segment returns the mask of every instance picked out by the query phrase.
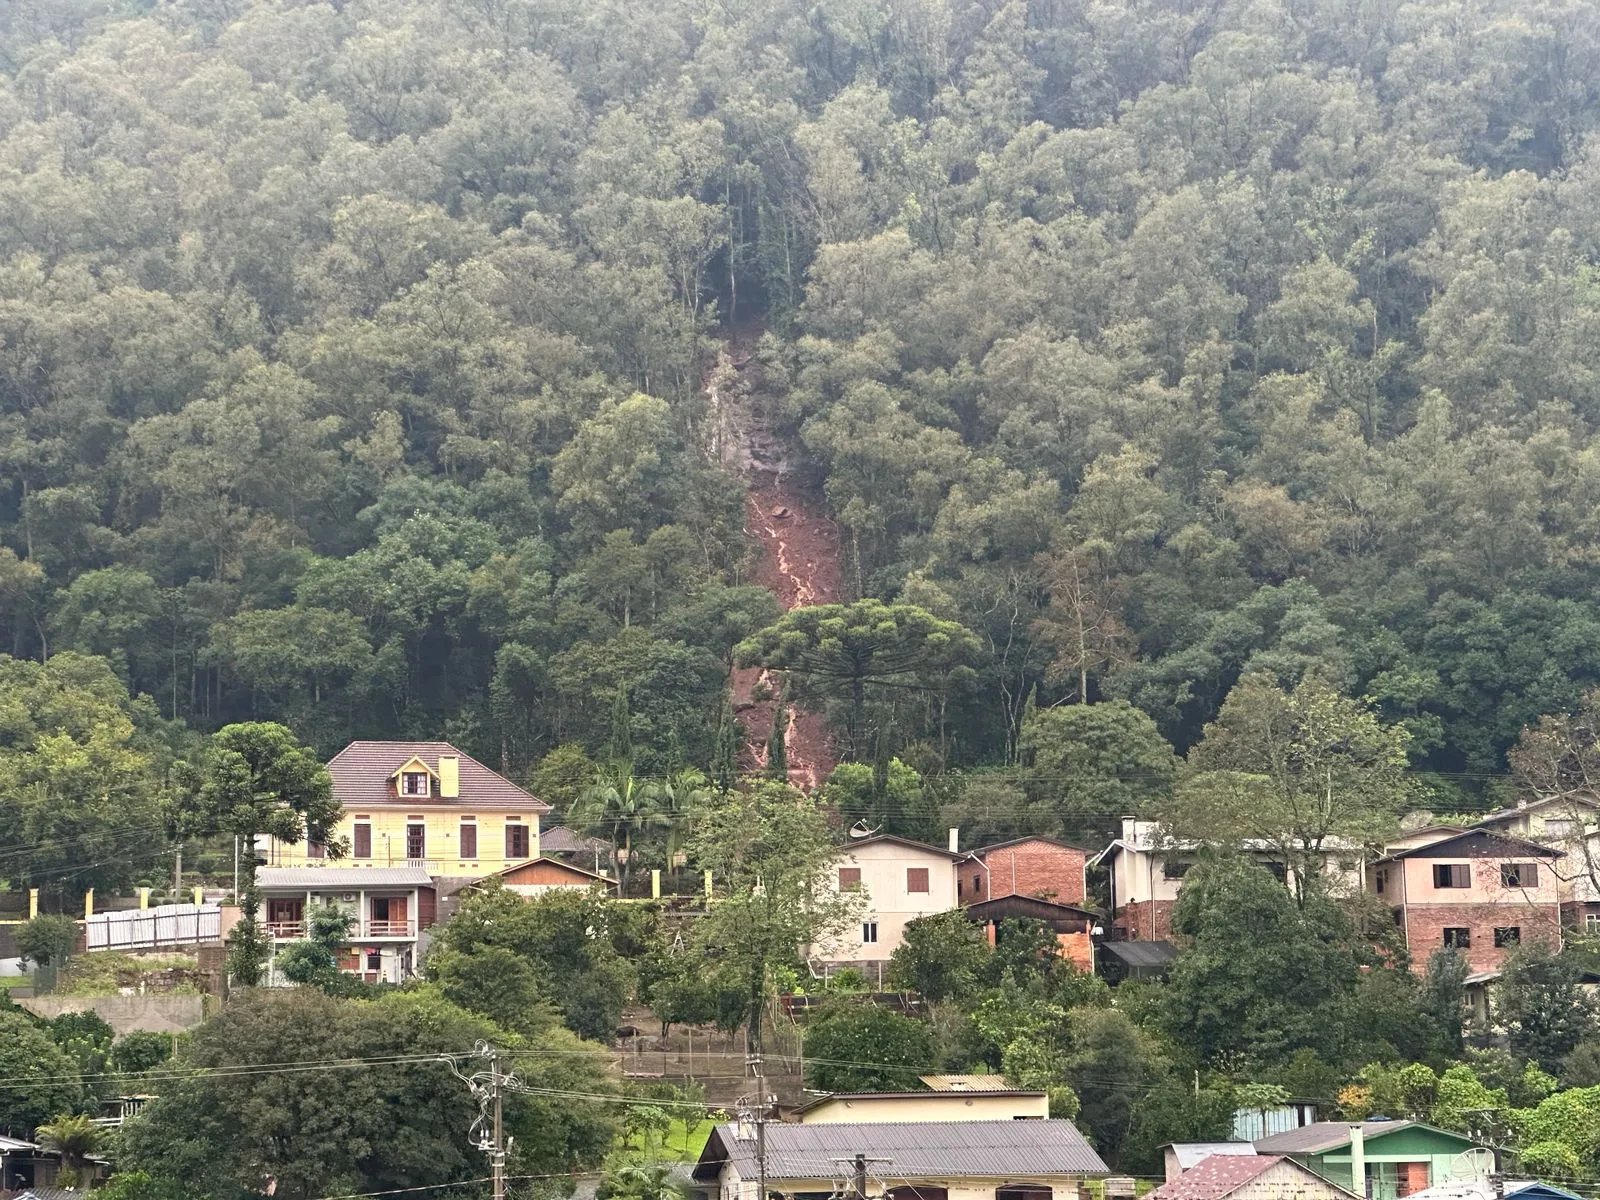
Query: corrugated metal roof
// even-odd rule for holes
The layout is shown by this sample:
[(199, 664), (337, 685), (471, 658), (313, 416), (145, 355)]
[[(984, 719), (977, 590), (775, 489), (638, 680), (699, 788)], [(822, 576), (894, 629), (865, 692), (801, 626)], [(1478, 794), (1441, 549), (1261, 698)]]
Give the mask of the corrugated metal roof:
[(935, 1092), (1009, 1092), (1011, 1088), (1004, 1075), (918, 1075), (919, 1079)]
[[(349, 813), (371, 808), (404, 807), (419, 810), (441, 806), (457, 809), (480, 807), (514, 808), (540, 812), (550, 811), (550, 806), (448, 743), (437, 741), (354, 741), (327, 763), (336, 797)], [(439, 755), (458, 755), (460, 796), (456, 800), (437, 797), (395, 797), (389, 784), (390, 777), (415, 756), (437, 773)]]
[[(1318, 1179), (1307, 1168), (1282, 1156), (1251, 1157), (1234, 1155), (1212, 1155), (1197, 1166), (1148, 1194), (1145, 1200), (1221, 1200), (1245, 1184), (1286, 1161), (1295, 1172)], [(1330, 1196), (1343, 1195), (1343, 1190), (1322, 1180)]]
[(1109, 953), (1130, 967), (1166, 967), (1175, 962), (1178, 956), (1177, 948), (1167, 941), (1125, 941), (1121, 942), (1102, 942), (1099, 947), (1102, 951)]
[(36, 1151), (40, 1148), (34, 1143), (0, 1134), (0, 1153), (25, 1152)]
[[(1349, 1145), (1351, 1122), (1317, 1122), (1258, 1140), (1254, 1144), (1258, 1152), (1268, 1154), (1320, 1153)], [(1419, 1123), (1407, 1120), (1368, 1121), (1359, 1124), (1367, 1141), (1404, 1129), (1418, 1127)], [(1461, 1135), (1420, 1126), (1469, 1145), (1471, 1140)]]
[(1181, 1169), (1186, 1171), (1197, 1166), (1206, 1159), (1215, 1155), (1250, 1157), (1257, 1156), (1257, 1151), (1251, 1142), (1232, 1141), (1228, 1142), (1171, 1143), (1170, 1147), (1174, 1154)]
[[(765, 1130), (768, 1180), (834, 1178), (846, 1170), (838, 1161), (860, 1154), (887, 1161), (874, 1164), (875, 1173), (906, 1180), (971, 1177), (1017, 1179), (1047, 1176), (1104, 1176), (1110, 1171), (1073, 1124), (1063, 1120), (992, 1120), (982, 1121), (823, 1124), (819, 1125), (768, 1124)], [(754, 1178), (756, 1171), (754, 1140), (737, 1140), (733, 1124), (716, 1128), (696, 1171), (697, 1178), (727, 1157), (743, 1177)]]
[(564, 826), (554, 826), (540, 831), (540, 845), (542, 851), (550, 853), (599, 853), (609, 854), (611, 848), (609, 843), (597, 838), (583, 836)]
[(339, 890), (353, 891), (373, 887), (410, 886), (431, 886), (432, 880), (425, 868), (417, 866), (367, 868), (335, 866), (331, 867), (257, 868), (256, 883), (260, 889), (294, 889), (324, 891)]
[(965, 853), (952, 852), (940, 847), (891, 834), (877, 834), (871, 836), (853, 839), (838, 848), (847, 854), (861, 847), (884, 844), (892, 844), (938, 856), (953, 861), (958, 861), (967, 857)]

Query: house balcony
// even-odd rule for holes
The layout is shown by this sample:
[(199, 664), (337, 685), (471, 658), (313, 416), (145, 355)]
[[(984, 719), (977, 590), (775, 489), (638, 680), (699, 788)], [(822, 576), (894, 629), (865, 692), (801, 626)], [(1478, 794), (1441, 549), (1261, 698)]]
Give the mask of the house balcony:
[(416, 937), (415, 922), (407, 920), (394, 921), (390, 920), (370, 920), (357, 932), (352, 933), (352, 938), (365, 939), (398, 938), (409, 939)]
[(268, 937), (275, 940), (297, 940), (305, 938), (305, 923), (302, 919), (293, 921), (268, 921), (265, 926)]

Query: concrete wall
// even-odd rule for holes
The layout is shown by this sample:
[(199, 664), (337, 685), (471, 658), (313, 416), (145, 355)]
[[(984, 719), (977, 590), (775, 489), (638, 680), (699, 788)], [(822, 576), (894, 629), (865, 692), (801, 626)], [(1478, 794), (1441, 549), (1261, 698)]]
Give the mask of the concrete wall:
[(803, 1124), (921, 1122), (942, 1122), (1036, 1118), (1048, 1118), (1048, 1097), (1043, 1094), (1020, 1096), (997, 1093), (930, 1092), (901, 1097), (837, 1096), (802, 1114), (799, 1121)]
[(119, 1036), (134, 1031), (177, 1033), (198, 1027), (204, 1021), (204, 996), (192, 993), (161, 993), (129, 996), (49, 996), (21, 999), (17, 1003), (37, 1016), (50, 1019), (67, 1012), (92, 1011), (106, 1021)]

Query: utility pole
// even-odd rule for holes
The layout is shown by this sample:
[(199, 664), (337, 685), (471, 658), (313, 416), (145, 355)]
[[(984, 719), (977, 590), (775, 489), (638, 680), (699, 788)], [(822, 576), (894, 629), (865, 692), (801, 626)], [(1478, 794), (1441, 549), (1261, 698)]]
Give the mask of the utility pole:
[(869, 1164), (876, 1163), (888, 1165), (892, 1164), (892, 1159), (871, 1157), (859, 1152), (851, 1159), (834, 1159), (834, 1163), (842, 1163), (850, 1169), (850, 1200), (867, 1200), (867, 1183)]
[(174, 877), (173, 890), (175, 903), (181, 894), (182, 886), (181, 882), (182, 876), (182, 843), (180, 842), (175, 853)]
[(758, 1051), (747, 1056), (747, 1066), (753, 1070), (756, 1083), (756, 1092), (750, 1115), (753, 1119), (756, 1137), (756, 1154), (758, 1177), (758, 1188), (756, 1200), (767, 1200), (767, 1162), (765, 1130), (768, 1112), (768, 1100), (765, 1088), (762, 1054)]
[(235, 906), (239, 904), (240, 845), (240, 839), (237, 833), (234, 837), (233, 878), (233, 902)]
[(490, 1084), (493, 1112), (492, 1186), (493, 1200), (505, 1200), (505, 1151), (503, 1130), (502, 1080), (498, 1065), (498, 1051), (492, 1048), (489, 1055), (491, 1079)]
[(499, 1067), (500, 1051), (489, 1042), (481, 1041), (475, 1045), (472, 1057), (488, 1059), (488, 1071), (477, 1070), (470, 1075), (463, 1074), (455, 1059), (445, 1054), (438, 1057), (468, 1087), (479, 1108), (478, 1117), (473, 1121), (468, 1133), (469, 1144), (490, 1156), (493, 1200), (505, 1200), (505, 1170), (507, 1150), (503, 1126), (503, 1097), (506, 1090), (516, 1090), (521, 1086), (514, 1073), (502, 1074)]

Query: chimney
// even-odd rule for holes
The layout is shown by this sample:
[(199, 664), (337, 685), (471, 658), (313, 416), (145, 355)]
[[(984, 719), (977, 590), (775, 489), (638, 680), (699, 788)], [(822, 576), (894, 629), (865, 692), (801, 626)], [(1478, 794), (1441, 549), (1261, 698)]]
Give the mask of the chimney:
[(959, 827), (950, 827), (947, 834), (948, 840), (947, 844), (949, 852), (953, 854), (959, 853)]
[(1137, 834), (1137, 817), (1125, 814), (1121, 819), (1121, 840), (1130, 844), (1135, 843)]
[(458, 755), (440, 755), (439, 761), (440, 795), (442, 799), (458, 799), (460, 794), (460, 760)]
[(1361, 1124), (1354, 1123), (1349, 1126), (1350, 1140), (1352, 1190), (1359, 1197), (1366, 1197), (1369, 1195), (1366, 1180), (1366, 1164), (1364, 1150), (1364, 1131)]

